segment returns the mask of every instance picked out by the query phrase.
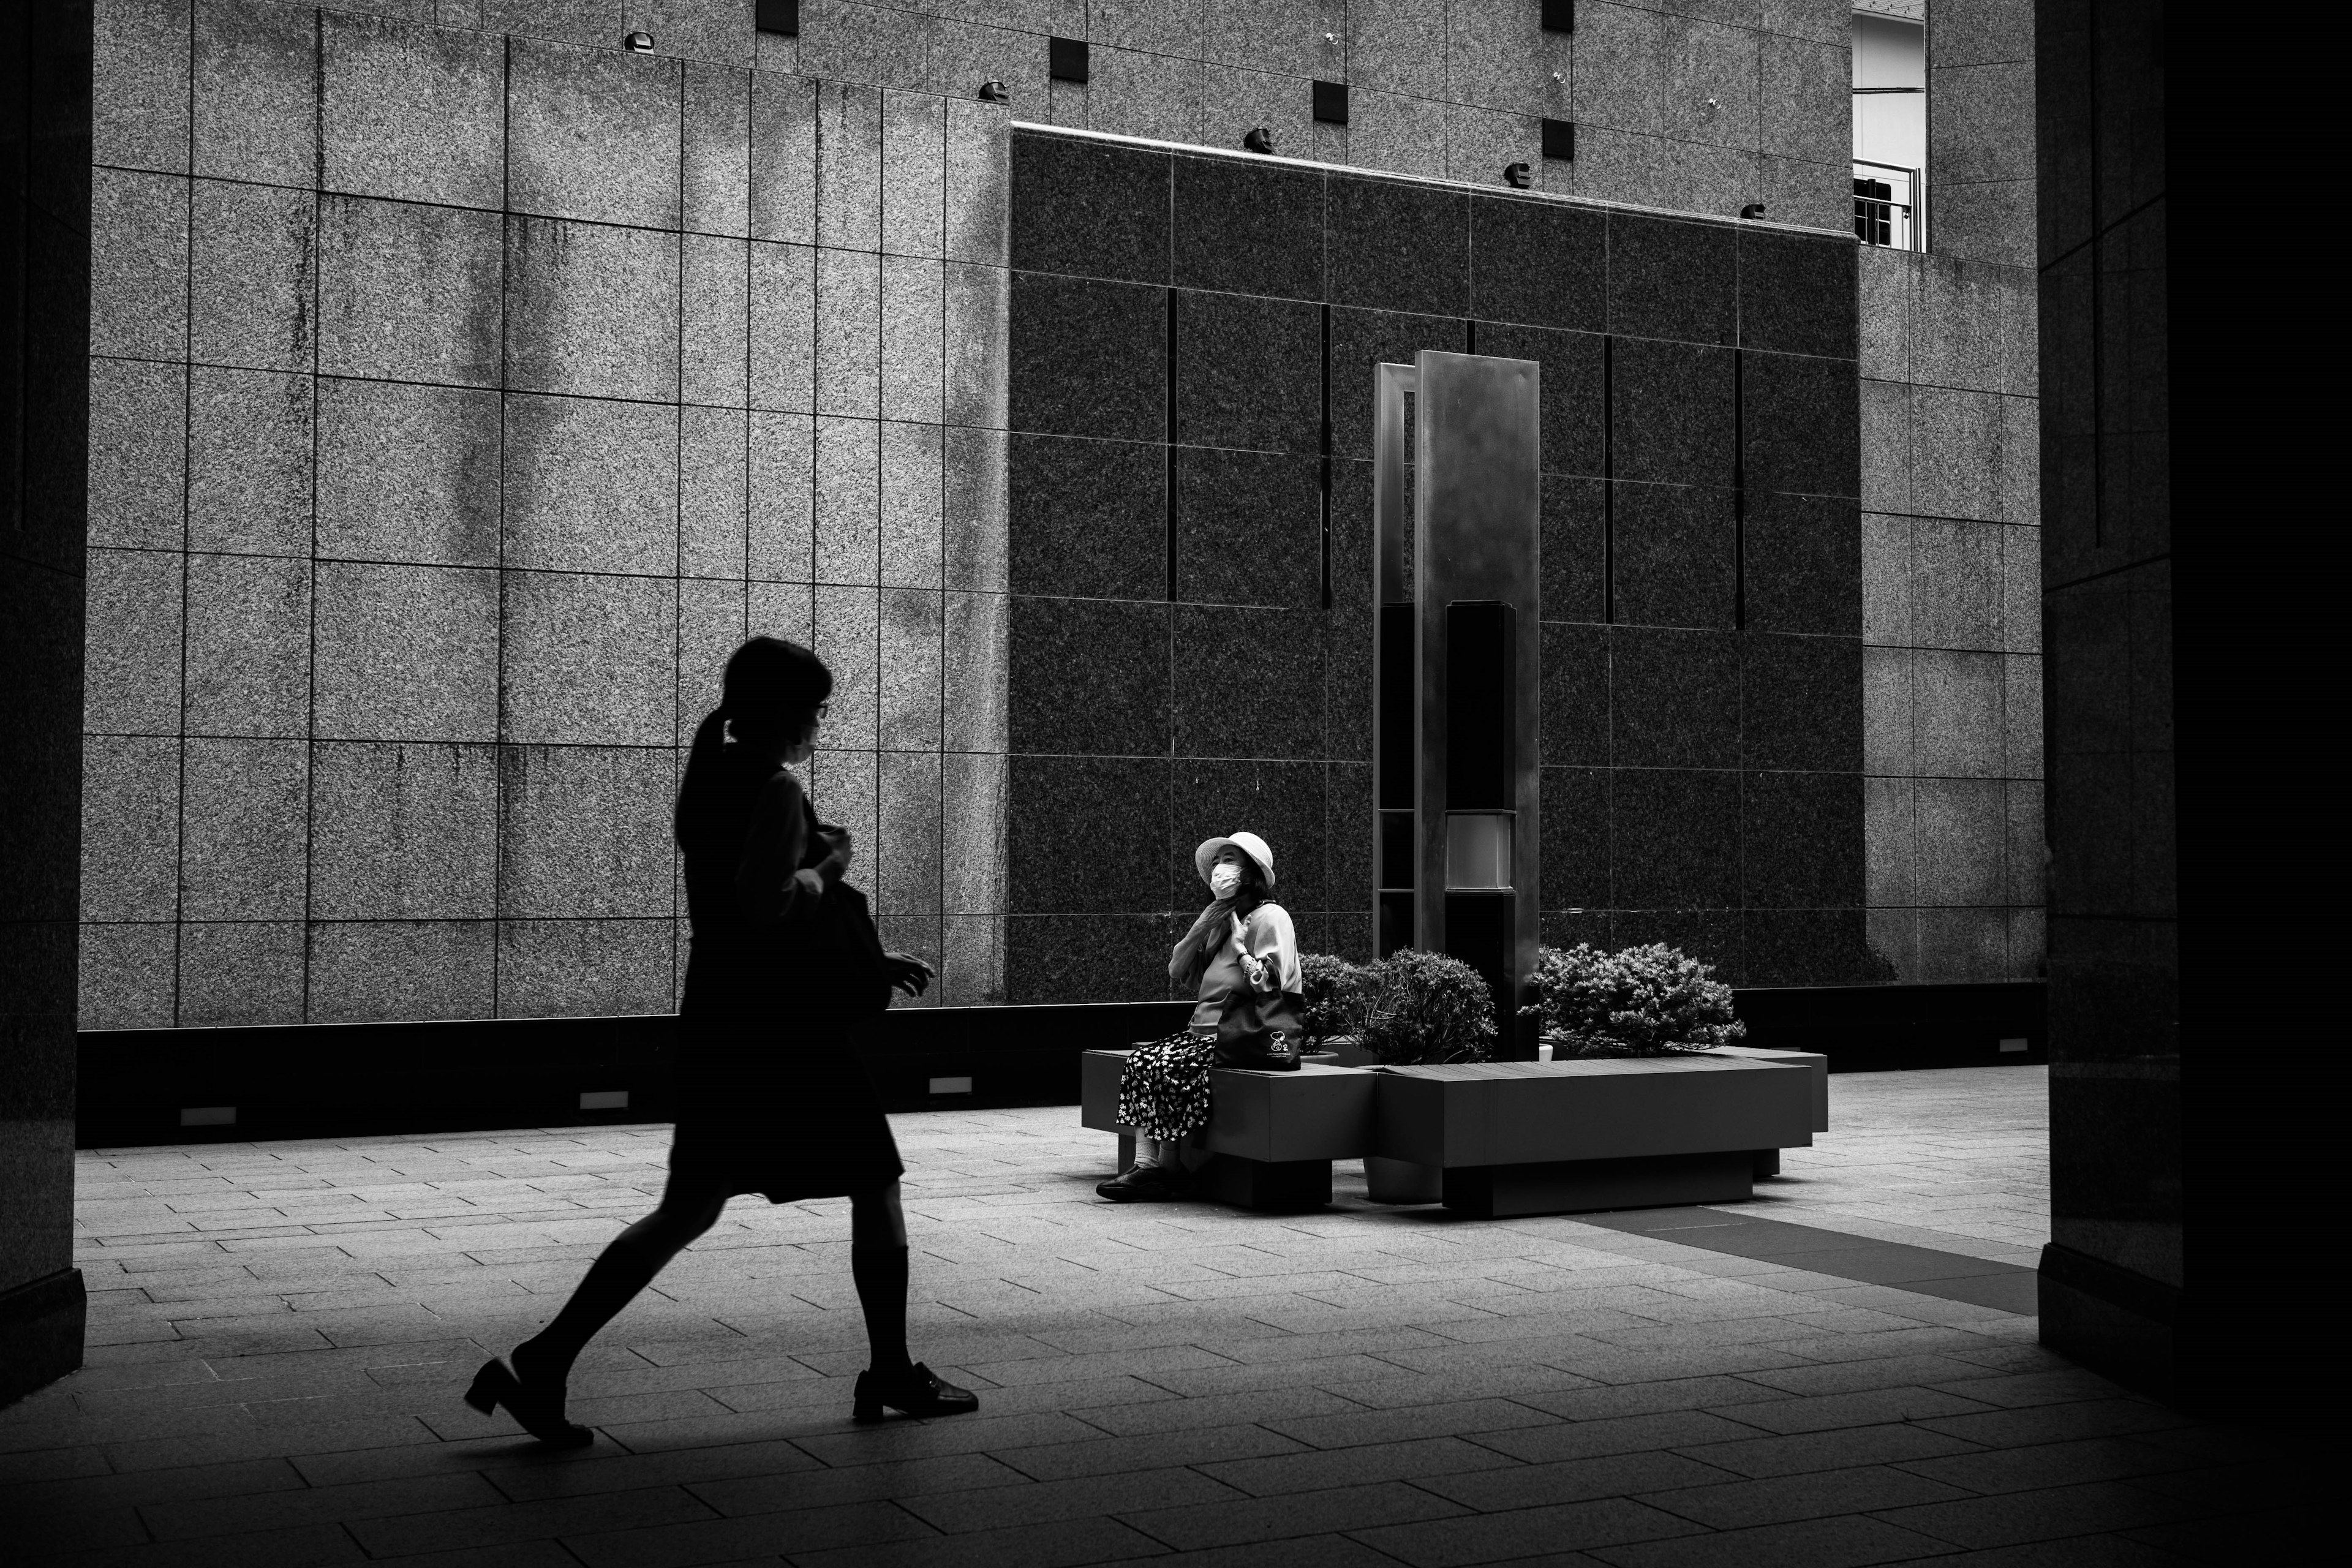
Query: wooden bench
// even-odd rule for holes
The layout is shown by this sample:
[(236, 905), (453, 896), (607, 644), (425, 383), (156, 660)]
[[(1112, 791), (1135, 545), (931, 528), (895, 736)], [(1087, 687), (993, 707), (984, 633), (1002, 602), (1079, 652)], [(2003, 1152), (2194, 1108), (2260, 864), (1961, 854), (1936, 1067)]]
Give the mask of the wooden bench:
[[(1192, 1176), (1193, 1191), (1216, 1200), (1258, 1210), (1293, 1210), (1323, 1206), (1331, 1200), (1331, 1164), (1334, 1160), (1360, 1158), (1371, 1149), (1375, 1074), (1309, 1062), (1293, 1072), (1273, 1072), (1218, 1068), (1211, 1070), (1211, 1118), (1203, 1140), (1213, 1158)], [(1097, 1050), (1082, 1054), (1082, 1126), (1118, 1135), (1118, 1169), (1132, 1163), (1134, 1132), (1116, 1121), (1118, 1078), (1128, 1052), (1122, 1050)]]

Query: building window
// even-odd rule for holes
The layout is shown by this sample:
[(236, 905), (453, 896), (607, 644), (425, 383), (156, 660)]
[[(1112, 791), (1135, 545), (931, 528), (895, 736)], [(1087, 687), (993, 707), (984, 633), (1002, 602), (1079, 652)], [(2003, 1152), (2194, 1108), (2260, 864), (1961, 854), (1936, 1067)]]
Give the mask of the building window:
[(1910, 250), (1924, 250), (1927, 137), (1924, 0), (1877, 0), (1853, 16), (1853, 108), (1854, 228), (1863, 243)]

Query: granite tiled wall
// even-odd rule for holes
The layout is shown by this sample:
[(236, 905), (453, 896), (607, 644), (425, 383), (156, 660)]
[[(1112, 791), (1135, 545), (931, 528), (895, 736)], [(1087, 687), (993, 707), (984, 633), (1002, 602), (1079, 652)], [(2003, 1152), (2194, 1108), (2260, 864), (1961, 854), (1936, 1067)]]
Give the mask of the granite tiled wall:
[[(1013, 0), (984, 5), (964, 0), (802, 0), (797, 37), (751, 33), (750, 0), (584, 0), (533, 5), (507, 0), (439, 0), (441, 21), (608, 48), (625, 28), (649, 29), (660, 53), (968, 100), (989, 79), (1005, 82), (1019, 120), (1235, 150), (1250, 128), (1265, 126), (1285, 155), (1496, 184), (1507, 163), (1528, 162), (1544, 190), (1727, 216), (1759, 200), (1792, 222), (1843, 227), (1849, 200), (1849, 0), (1759, 0), (1697, 5), (1682, 0), (1578, 0), (1573, 34), (1544, 32), (1538, 0)], [(1049, 79), (1048, 37), (1088, 42), (1088, 81)], [(1350, 85), (1348, 125), (1313, 121), (1313, 79)], [(1540, 119), (1576, 122), (1574, 162), (1541, 158)], [(356, 0), (352, 9), (429, 15), (433, 0)]]
[(1201, 902), (1189, 853), (1203, 837), (1247, 826), (1267, 836), (1304, 943), (1363, 957), (1370, 951), (1370, 391), (1373, 364), (1430, 347), (1530, 357), (1544, 364), (1543, 781), (1547, 940), (1677, 941), (1747, 984), (1836, 983), (1873, 977), (1863, 918), (1863, 684), (1853, 245), (1843, 238), (1612, 211), (1563, 200), (1356, 176), (1242, 157), (1159, 152), (1026, 127), (1013, 133), (1011, 352), (1011, 657), (1008, 997), (1028, 1003), (1156, 994), (1169, 942)]
[(682, 913), (666, 821), (683, 742), (714, 698), (719, 660), (749, 631), (812, 641), (842, 680), (813, 787), (824, 810), (852, 826), (890, 941), (943, 962), (948, 1002), (1000, 996), (1004, 708), (1004, 110), (919, 89), (794, 77), (752, 57), (748, 5), (671, 6), (654, 23), (676, 53), (624, 53), (621, 6), (403, 5), (395, 16), (236, 0), (101, 0), (97, 16), (89, 605), (82, 1019), (85, 1027), (657, 1012), (673, 1005)]
[(1940, 0), (1929, 8), (1931, 253), (1920, 256), (1865, 246), (1859, 250), (1867, 854), (1871, 943), (1901, 980), (1932, 982), (2029, 978), (2042, 973), (2045, 944), (2041, 623), (2041, 479), (2031, 118), (1980, 100), (2000, 82), (2032, 84), (2032, 7), (2021, 0)]

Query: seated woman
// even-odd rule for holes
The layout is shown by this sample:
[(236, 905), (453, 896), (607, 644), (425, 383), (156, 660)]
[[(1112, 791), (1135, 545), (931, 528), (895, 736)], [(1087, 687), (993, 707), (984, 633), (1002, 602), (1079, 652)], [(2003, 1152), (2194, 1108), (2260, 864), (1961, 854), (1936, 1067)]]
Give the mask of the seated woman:
[[(1219, 1028), (1230, 1008), (1249, 998), (1265, 1002), (1300, 989), (1300, 967), (1294, 927), (1287, 911), (1270, 900), (1276, 881), (1272, 849), (1255, 833), (1241, 832), (1205, 841), (1195, 852), (1195, 866), (1213, 898), (1172, 952), (1169, 972), (1172, 983), (1197, 986), (1197, 1004), (1188, 1028), (1131, 1051), (1122, 1069), (1117, 1118), (1136, 1131), (1136, 1159), (1130, 1170), (1097, 1187), (1098, 1195), (1115, 1201), (1147, 1201), (1179, 1196), (1185, 1174), (1179, 1146), (1206, 1125), (1210, 1109), (1209, 1070), (1217, 1057)], [(1264, 1067), (1297, 1066), (1295, 1041), (1286, 1054), (1254, 1063)]]

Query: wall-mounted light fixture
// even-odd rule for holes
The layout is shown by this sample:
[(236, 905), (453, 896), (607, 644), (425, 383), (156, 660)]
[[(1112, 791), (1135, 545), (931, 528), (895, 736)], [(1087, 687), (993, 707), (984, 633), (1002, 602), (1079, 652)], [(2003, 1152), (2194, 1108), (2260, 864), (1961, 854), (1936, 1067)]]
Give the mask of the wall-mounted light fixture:
[(1258, 126), (1247, 131), (1243, 139), (1243, 145), (1246, 150), (1262, 154), (1272, 154), (1275, 151), (1274, 138), (1269, 127)]
[(755, 14), (755, 26), (758, 31), (785, 37), (797, 37), (800, 32), (799, 0), (757, 0)]
[(1318, 80), (1312, 82), (1312, 117), (1315, 121), (1346, 126), (1349, 121), (1349, 100), (1348, 85), (1343, 82)]
[(1766, 204), (1759, 202), (1744, 205), (1740, 210), (1739, 216), (1743, 219), (1762, 219), (1766, 212)]
[(977, 94), (981, 101), (994, 102), (1011, 102), (1011, 94), (1005, 83), (1001, 80), (992, 79), (982, 82)]
[(1529, 164), (1524, 162), (1515, 162), (1504, 166), (1503, 178), (1507, 184), (1518, 189), (1528, 189), (1532, 184), (1532, 174)]
[(1089, 47), (1087, 41), (1059, 37), (1049, 37), (1049, 76), (1051, 79), (1086, 85), (1089, 79)]
[(1572, 121), (1546, 118), (1541, 121), (1541, 155), (1546, 160), (1572, 162), (1575, 155), (1575, 126)]
[(643, 31), (633, 31), (625, 34), (622, 46), (630, 52), (646, 53), (652, 51), (655, 46), (652, 35)]

